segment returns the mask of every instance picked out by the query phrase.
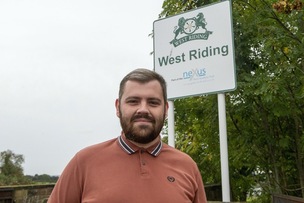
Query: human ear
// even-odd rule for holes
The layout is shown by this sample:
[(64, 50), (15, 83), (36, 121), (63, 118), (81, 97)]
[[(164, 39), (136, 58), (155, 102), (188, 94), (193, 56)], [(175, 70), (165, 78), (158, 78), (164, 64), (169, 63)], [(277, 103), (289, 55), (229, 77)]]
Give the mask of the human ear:
[(116, 111), (116, 115), (119, 119), (120, 116), (119, 109), (119, 99), (116, 99), (115, 103)]
[(169, 103), (167, 101), (165, 104), (165, 118), (169, 117), (168, 116)]

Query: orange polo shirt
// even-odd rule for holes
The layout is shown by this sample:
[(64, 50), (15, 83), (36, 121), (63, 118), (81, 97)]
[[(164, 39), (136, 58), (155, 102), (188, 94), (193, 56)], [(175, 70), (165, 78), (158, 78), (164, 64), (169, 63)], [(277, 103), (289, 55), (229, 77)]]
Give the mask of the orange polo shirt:
[(193, 203), (207, 203), (204, 189), (202, 179), (196, 164), (189, 156), (161, 142), (157, 143), (153, 146), (147, 149), (141, 149), (130, 142), (123, 136), (105, 142), (88, 147), (78, 152), (67, 165), (56, 184), (47, 203)]

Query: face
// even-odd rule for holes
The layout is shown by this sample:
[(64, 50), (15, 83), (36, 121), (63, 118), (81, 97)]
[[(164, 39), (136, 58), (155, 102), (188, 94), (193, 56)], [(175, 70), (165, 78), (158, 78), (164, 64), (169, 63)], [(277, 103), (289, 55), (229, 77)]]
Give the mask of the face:
[(124, 92), (120, 100), (116, 100), (116, 113), (120, 120), (121, 126), (126, 138), (137, 143), (146, 144), (154, 140), (159, 134), (163, 126), (165, 119), (167, 115), (168, 105), (166, 101), (164, 101), (161, 86), (157, 80), (154, 80), (144, 84), (133, 81), (127, 81), (125, 85)]

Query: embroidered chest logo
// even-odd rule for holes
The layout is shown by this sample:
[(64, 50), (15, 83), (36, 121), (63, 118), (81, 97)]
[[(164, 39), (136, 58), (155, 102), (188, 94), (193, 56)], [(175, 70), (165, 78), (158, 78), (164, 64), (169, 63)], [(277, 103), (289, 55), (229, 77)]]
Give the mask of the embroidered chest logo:
[(167, 176), (167, 180), (170, 182), (174, 182), (175, 180), (175, 178), (171, 176)]

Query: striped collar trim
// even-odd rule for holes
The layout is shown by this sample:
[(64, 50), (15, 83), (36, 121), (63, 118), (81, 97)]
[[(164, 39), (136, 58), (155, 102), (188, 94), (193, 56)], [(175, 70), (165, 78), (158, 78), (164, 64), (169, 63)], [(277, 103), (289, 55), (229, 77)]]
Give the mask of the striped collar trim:
[(150, 154), (156, 157), (157, 156), (158, 156), (161, 151), (162, 147), (162, 143), (161, 140), (158, 144)]
[[(119, 144), (124, 151), (131, 155), (132, 154), (136, 153), (139, 149), (133, 149), (130, 145), (129, 146), (126, 142), (122, 137), (123, 136), (119, 136), (118, 139)], [(161, 151), (163, 145), (161, 141), (155, 146), (157, 147), (153, 148), (152, 149), (152, 150), (147, 149), (147, 152), (153, 156), (155, 157), (159, 155)]]
[(129, 154), (134, 154), (136, 151), (131, 148), (122, 138), (120, 135), (118, 138), (119, 143), (123, 150), (124, 150)]

